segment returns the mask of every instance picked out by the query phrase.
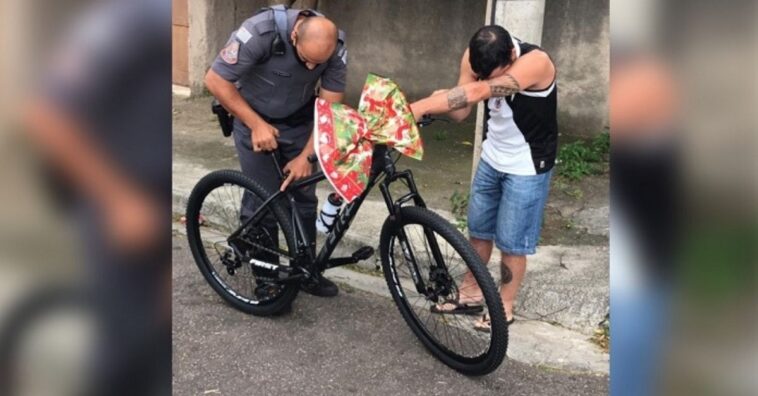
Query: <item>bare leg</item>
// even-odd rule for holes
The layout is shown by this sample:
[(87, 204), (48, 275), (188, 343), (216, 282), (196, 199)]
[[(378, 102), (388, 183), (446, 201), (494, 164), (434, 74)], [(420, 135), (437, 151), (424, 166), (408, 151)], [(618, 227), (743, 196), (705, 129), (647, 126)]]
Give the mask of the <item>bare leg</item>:
[[(461, 302), (480, 301), (482, 300), (482, 293), (473, 275), (470, 271), (467, 271), (464, 277), (459, 289), (461, 293)], [(471, 238), (470, 242), (485, 265), (490, 259), (493, 247), (493, 241)]]
[(507, 266), (512, 274), (512, 280), (507, 283), (501, 283), (500, 293), (506, 314), (506, 319), (509, 320), (513, 317), (513, 306), (519, 289), (525, 274), (526, 266), (526, 256), (520, 256), (506, 255), (503, 251), (501, 265)]

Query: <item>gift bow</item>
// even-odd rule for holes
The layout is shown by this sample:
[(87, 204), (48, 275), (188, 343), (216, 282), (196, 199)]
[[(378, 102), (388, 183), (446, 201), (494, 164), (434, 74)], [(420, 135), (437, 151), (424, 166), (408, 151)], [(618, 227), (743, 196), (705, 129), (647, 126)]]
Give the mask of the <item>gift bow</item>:
[(315, 150), (324, 174), (335, 189), (347, 202), (351, 202), (365, 190), (370, 174), (374, 144), (384, 144), (411, 158), (421, 160), (423, 153), (423, 147), (418, 128), (408, 102), (396, 84), (392, 80), (369, 73), (364, 86), (357, 111), (345, 105), (318, 99), (315, 105), (314, 140)]

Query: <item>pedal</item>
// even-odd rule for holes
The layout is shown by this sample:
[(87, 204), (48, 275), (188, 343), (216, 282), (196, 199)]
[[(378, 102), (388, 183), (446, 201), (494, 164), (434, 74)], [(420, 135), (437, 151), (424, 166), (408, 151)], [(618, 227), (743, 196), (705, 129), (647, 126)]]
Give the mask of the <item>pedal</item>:
[(355, 251), (350, 257), (342, 257), (329, 259), (326, 266), (327, 269), (345, 265), (354, 264), (360, 261), (365, 260), (372, 256), (374, 253), (374, 249), (369, 246), (364, 246)]
[(364, 246), (354, 252), (351, 256), (354, 260), (359, 261), (365, 260), (373, 256), (374, 252), (374, 248), (370, 246)]

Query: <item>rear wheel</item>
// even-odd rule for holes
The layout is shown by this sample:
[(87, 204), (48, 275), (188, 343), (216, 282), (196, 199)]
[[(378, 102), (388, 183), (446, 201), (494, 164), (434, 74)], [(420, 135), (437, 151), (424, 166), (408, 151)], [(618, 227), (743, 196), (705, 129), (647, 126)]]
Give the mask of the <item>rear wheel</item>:
[[(229, 238), (254, 212), (248, 208), (256, 208), (272, 195), (256, 182), (237, 171), (221, 170), (209, 174), (200, 180), (193, 190), (188, 201), (186, 216), (187, 235), (192, 254), (199, 269), (212, 288), (228, 303), (241, 311), (262, 316), (277, 314), (288, 308), (298, 293), (299, 285), (295, 282), (276, 282), (274, 272), (251, 265), (251, 259), (270, 264), (292, 266), (295, 249), (292, 228), (284, 204), (278, 200), (271, 202), (237, 238)], [(243, 200), (251, 204), (243, 207)]]
[[(503, 362), (507, 348), (508, 334), (505, 316), (499, 293), (489, 272), (471, 245), (450, 223), (431, 211), (416, 207), (403, 207), (397, 220), (387, 220), (382, 229), (380, 249), (385, 278), (393, 298), (403, 317), (414, 333), (431, 352), (435, 356), (449, 366), (467, 375), (482, 375), (492, 372)], [(458, 301), (464, 278), (469, 271), (483, 293), (482, 309), (469, 315), (434, 312), (434, 308), (447, 301)], [(480, 328), (483, 314), (489, 315), (491, 326), (489, 330)]]

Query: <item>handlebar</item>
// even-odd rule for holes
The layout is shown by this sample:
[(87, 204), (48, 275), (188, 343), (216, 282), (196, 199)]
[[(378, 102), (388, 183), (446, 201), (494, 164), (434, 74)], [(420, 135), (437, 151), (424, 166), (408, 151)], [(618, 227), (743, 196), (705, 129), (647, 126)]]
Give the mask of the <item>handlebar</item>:
[(437, 121), (450, 122), (448, 119), (435, 117), (434, 117), (430, 115), (426, 114), (422, 116), (422, 117), (417, 123), (418, 127), (422, 128), (430, 125), (434, 122)]
[[(280, 137), (276, 139), (279, 144), (290, 145), (294, 144), (294, 141), (290, 139)], [(319, 160), (318, 159), (315, 153), (310, 155), (307, 159), (308, 159), (309, 163), (315, 163)], [(277, 150), (273, 150), (275, 151), (270, 151), (267, 153), (272, 153)]]

